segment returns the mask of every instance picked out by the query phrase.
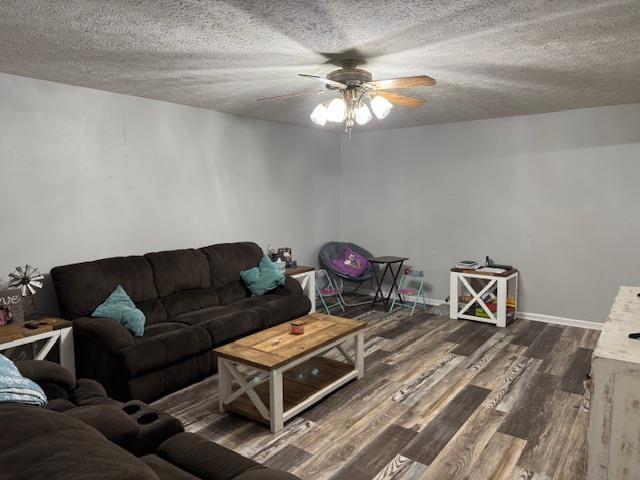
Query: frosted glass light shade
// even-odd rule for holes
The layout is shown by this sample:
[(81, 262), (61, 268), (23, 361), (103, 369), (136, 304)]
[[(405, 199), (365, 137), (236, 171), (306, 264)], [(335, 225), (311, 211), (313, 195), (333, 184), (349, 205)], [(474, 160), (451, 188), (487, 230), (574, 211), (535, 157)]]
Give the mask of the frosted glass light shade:
[(375, 115), (378, 119), (382, 119), (386, 117), (389, 113), (393, 105), (386, 99), (380, 95), (376, 95), (371, 101), (371, 107)]
[(367, 106), (363, 103), (357, 110), (356, 113), (355, 120), (358, 125), (366, 125), (372, 118), (371, 112)]
[(323, 126), (326, 124), (328, 115), (328, 109), (322, 104), (320, 104), (315, 107), (310, 116), (311, 119), (316, 125)]
[(339, 123), (344, 121), (346, 117), (346, 106), (344, 100), (341, 98), (335, 98), (329, 103), (328, 110), (328, 115), (327, 119), (332, 122), (337, 122)]

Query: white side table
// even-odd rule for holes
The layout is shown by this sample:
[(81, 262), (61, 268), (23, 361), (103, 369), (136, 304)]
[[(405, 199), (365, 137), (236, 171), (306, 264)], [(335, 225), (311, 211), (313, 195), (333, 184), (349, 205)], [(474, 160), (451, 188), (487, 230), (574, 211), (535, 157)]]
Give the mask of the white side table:
[(311, 300), (311, 309), (309, 313), (316, 313), (316, 290), (315, 271), (314, 267), (299, 266), (294, 268), (287, 268), (285, 271), (286, 274), (298, 280), (305, 294)]
[[(498, 274), (483, 273), (476, 271), (457, 269), (452, 269), (450, 276), (450, 318), (472, 320), (494, 324), (500, 327), (506, 327), (507, 321), (515, 319), (517, 315), (518, 277), (518, 270), (514, 269)], [(470, 312), (471, 307), (475, 305), (482, 309), (486, 317), (477, 315), (475, 311)], [(507, 302), (508, 297), (515, 299), (515, 305), (508, 310)], [(459, 298), (461, 294), (470, 296), (469, 300), (461, 304)], [(488, 307), (487, 303), (495, 303), (497, 307), (494, 312)], [(472, 284), (475, 280), (477, 287)], [(466, 289), (467, 294), (463, 293)]]
[[(56, 318), (44, 318), (39, 320), (40, 326), (36, 329), (31, 329), (24, 327), (24, 324), (12, 324), (0, 327), (0, 352), (9, 349), (25, 345), (32, 345), (35, 360), (44, 360), (55, 344), (59, 342), (59, 350), (60, 364), (68, 370), (69, 370), (75, 378), (75, 364), (72, 322), (67, 320)], [(35, 343), (41, 340), (46, 340), (43, 346), (37, 352)]]

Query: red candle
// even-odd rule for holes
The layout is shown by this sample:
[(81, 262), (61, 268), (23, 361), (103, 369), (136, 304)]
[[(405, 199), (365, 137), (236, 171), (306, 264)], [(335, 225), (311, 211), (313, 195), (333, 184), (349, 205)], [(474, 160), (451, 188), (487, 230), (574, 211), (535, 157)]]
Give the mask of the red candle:
[(296, 335), (300, 335), (304, 333), (304, 326), (303, 322), (299, 321), (293, 321), (295, 322), (291, 322), (291, 334)]

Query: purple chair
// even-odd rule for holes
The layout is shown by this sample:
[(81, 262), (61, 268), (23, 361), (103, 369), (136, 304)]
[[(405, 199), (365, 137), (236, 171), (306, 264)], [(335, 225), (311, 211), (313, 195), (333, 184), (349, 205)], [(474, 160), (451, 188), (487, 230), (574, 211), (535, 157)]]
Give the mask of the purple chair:
[[(345, 306), (355, 306), (370, 303), (370, 299), (364, 302), (354, 303), (349, 303), (345, 302), (343, 297), (345, 293), (355, 293), (359, 290), (361, 286), (367, 282), (371, 282), (372, 287), (375, 287), (375, 280), (373, 267), (369, 262), (363, 273), (357, 276), (352, 276), (338, 270), (336, 268), (333, 261), (343, 258), (345, 250), (349, 248), (363, 257), (374, 257), (371, 253), (358, 245), (348, 242), (339, 242), (334, 241), (324, 244), (321, 248), (319, 254), (319, 263), (322, 269), (326, 270), (331, 278), (334, 286), (341, 292), (341, 300)], [(356, 286), (353, 290), (346, 292), (344, 286), (345, 282)]]

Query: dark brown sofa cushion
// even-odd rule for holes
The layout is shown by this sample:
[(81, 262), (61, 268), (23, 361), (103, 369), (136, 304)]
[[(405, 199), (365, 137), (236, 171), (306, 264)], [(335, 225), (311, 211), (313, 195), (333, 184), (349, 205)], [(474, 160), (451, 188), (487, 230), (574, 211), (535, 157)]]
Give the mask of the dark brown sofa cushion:
[(218, 305), (220, 303), (215, 289), (211, 287), (209, 268), (209, 262), (206, 255), (202, 251), (194, 249), (176, 250), (145, 254), (153, 270), (156, 288), (170, 318), (182, 313)]
[(202, 379), (211, 374), (213, 369), (212, 364), (212, 353), (208, 351), (193, 357), (191, 357), (179, 362), (159, 369), (154, 370), (126, 380), (125, 396), (123, 394), (123, 400), (130, 399), (138, 399), (146, 402), (150, 402), (166, 394), (197, 382)]
[(132, 344), (120, 350), (118, 354), (127, 375), (131, 377), (171, 365), (183, 360), (211, 350), (211, 340), (204, 330), (196, 326), (188, 326), (172, 322), (174, 328), (161, 334), (136, 338)]
[(221, 305), (226, 305), (247, 297), (249, 293), (241, 281), (240, 272), (249, 269), (258, 265), (263, 255), (262, 251), (259, 246), (251, 242), (238, 242), (213, 245), (201, 249), (205, 254), (209, 261), (211, 285), (216, 289)]
[(97, 431), (84, 423), (67, 415), (27, 405), (3, 404), (0, 408), (0, 423), (2, 430), (0, 437), (0, 480), (43, 480), (66, 479), (101, 480), (157, 480), (157, 477), (149, 467), (134, 456), (108, 440)]
[(292, 320), (308, 313), (310, 306), (310, 302), (308, 298), (303, 295), (282, 297), (278, 295), (268, 294), (265, 295), (246, 298), (233, 303), (227, 307), (237, 311), (241, 311), (250, 310), (258, 313), (262, 323), (261, 328), (267, 328), (277, 324)]
[(207, 257), (209, 262), (211, 286), (218, 288), (235, 282), (240, 281), (240, 271), (246, 270), (253, 267), (257, 266), (264, 254), (259, 246), (252, 242), (238, 242), (236, 243), (225, 243), (208, 246), (200, 249)]
[(73, 403), (78, 406), (98, 405), (105, 404), (111, 404), (116, 402), (107, 396), (105, 389), (97, 382), (94, 380), (85, 378), (77, 380), (76, 385), (70, 392), (68, 399)]
[(174, 316), (174, 321), (189, 325), (199, 325), (205, 322), (232, 312), (235, 311), (227, 306), (215, 306), (192, 311), (184, 313), (175, 317)]
[(68, 370), (53, 362), (42, 360), (25, 360), (16, 362), (16, 366), (22, 375), (37, 383), (54, 383), (67, 390), (75, 388), (76, 382), (75, 378)]
[(217, 306), (220, 302), (216, 289), (209, 287), (209, 288), (186, 290), (173, 293), (162, 299), (166, 311), (170, 319), (178, 315), (196, 310)]
[(127, 257), (117, 257), (53, 268), (51, 274), (56, 289), (60, 310), (64, 318), (73, 319), (81, 317), (90, 317), (93, 312), (115, 289), (118, 285), (122, 286), (128, 295), (136, 305), (145, 315), (147, 325), (167, 320), (167, 316), (156, 289), (151, 266), (146, 258), (142, 256), (131, 256)]
[[(160, 458), (178, 467), (182, 470), (200, 479), (207, 480), (231, 480), (235, 479), (254, 480), (260, 479), (281, 480), (294, 480), (298, 478), (285, 472), (271, 470), (220, 445), (210, 442), (199, 436), (191, 433), (184, 433), (174, 436), (163, 443), (158, 449), (157, 453)], [(146, 459), (145, 461), (152, 464), (157, 462)]]
[(206, 288), (211, 286), (209, 275), (209, 265), (206, 257), (203, 252), (193, 249), (184, 249), (180, 250), (165, 251), (146, 254), (145, 257), (149, 262), (153, 270), (154, 280), (159, 297), (166, 297), (173, 293), (184, 290), (199, 289)]
[(73, 417), (94, 428), (102, 434), (109, 440), (120, 445), (132, 440), (138, 435), (139, 427), (135, 420), (128, 415), (115, 405), (102, 404), (100, 405), (91, 405), (73, 408), (65, 412), (66, 415)]
[(159, 480), (200, 480), (200, 479), (164, 460), (155, 454), (152, 454), (141, 457), (141, 460), (151, 468), (157, 476)]
[(258, 313), (252, 310), (239, 310), (224, 314), (203, 322), (199, 324), (201, 328), (206, 329), (212, 340), (214, 347), (220, 346), (241, 337), (257, 331), (262, 328), (262, 321)]

